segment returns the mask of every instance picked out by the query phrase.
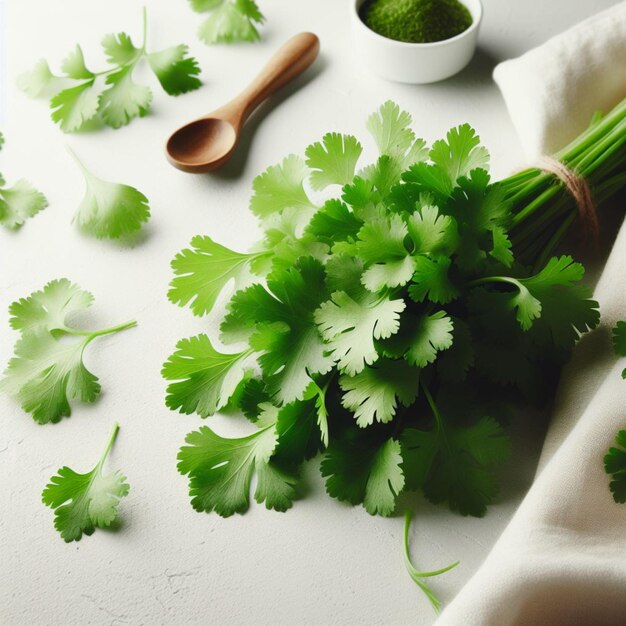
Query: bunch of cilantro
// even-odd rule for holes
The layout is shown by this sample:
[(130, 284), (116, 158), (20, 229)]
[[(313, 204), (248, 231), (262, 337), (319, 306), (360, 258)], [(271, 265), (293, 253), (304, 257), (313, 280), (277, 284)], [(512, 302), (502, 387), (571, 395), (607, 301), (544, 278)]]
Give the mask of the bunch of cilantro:
[[(179, 454), (179, 472), (188, 475), (193, 508), (226, 516), (248, 509), (253, 476), (255, 500), (281, 512), (293, 505), (302, 463), (322, 452), (321, 470), (329, 495), (380, 515), (392, 515), (402, 491), (422, 491), (431, 502), (445, 502), (463, 515), (482, 515), (499, 490), (495, 468), (509, 455), (510, 443), (503, 426), (508, 408), (542, 400), (551, 389), (559, 368), (580, 335), (599, 323), (598, 306), (582, 283), (584, 269), (569, 256), (551, 257), (534, 269), (516, 259), (515, 239), (520, 229), (519, 175), (499, 184), (490, 181), (488, 153), (469, 124), (460, 125), (429, 147), (411, 131), (411, 116), (389, 101), (368, 119), (367, 128), (380, 153), (375, 163), (361, 167), (362, 144), (353, 136), (330, 133), (306, 149), (305, 158), (291, 155), (256, 178), (250, 208), (264, 230), (264, 239), (249, 253), (234, 251), (200, 235), (172, 261), (171, 300), (201, 316), (212, 311), (235, 285), (216, 339), (204, 334), (181, 340), (162, 370), (169, 383), (166, 402), (171, 409), (205, 418), (227, 407), (241, 411), (252, 422), (249, 436), (225, 439), (207, 425), (189, 434)], [(543, 214), (564, 210), (566, 191), (560, 190)], [(541, 192), (545, 179), (536, 171), (524, 179)]]

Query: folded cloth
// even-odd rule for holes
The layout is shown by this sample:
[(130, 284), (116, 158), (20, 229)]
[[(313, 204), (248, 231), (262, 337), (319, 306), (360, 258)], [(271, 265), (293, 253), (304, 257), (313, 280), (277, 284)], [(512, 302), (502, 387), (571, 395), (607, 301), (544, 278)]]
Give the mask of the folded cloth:
[[(617, 321), (626, 318), (626, 222), (622, 227), (595, 291), (602, 315), (601, 327), (583, 337), (564, 371), (535, 481), (520, 507), (479, 570), (440, 616), (437, 626), (529, 626), (626, 625), (626, 504), (615, 504), (609, 489), (609, 478), (604, 471), (603, 458), (619, 429), (626, 429), (626, 383), (620, 375), (626, 363), (612, 354), (611, 330)], [(611, 108), (626, 96), (626, 2), (621, 3), (519, 58), (499, 65), (494, 73), (529, 156), (558, 150), (586, 127), (594, 110)]]
[(622, 287), (626, 278), (626, 227), (624, 223), (595, 293), (602, 312), (602, 325), (581, 340), (569, 365), (564, 371), (538, 475), (520, 507), (479, 570), (444, 611), (437, 622), (438, 626), (593, 626), (626, 624), (626, 504), (615, 504), (609, 490), (609, 478), (604, 471), (603, 458), (618, 431), (626, 427), (626, 383), (620, 375), (625, 363), (612, 354), (610, 330), (617, 320), (626, 318), (626, 291)]
[(518, 130), (523, 147), (529, 160), (543, 154), (552, 154), (578, 136), (588, 126), (594, 111), (609, 111), (626, 96), (626, 1), (620, 3), (586, 20), (518, 58), (501, 63), (495, 68), (493, 76), (501, 90), (513, 121)]

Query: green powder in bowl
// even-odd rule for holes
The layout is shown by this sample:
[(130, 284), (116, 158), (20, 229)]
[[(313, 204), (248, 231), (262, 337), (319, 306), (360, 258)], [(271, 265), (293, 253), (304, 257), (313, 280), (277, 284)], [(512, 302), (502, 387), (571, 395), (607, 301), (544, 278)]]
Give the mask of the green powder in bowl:
[(375, 32), (385, 37), (399, 41), (413, 43), (425, 43), (441, 41), (451, 38), (465, 31), (472, 23), (472, 18), (468, 9), (459, 0), (369, 0), (362, 6), (361, 17), (365, 24)]

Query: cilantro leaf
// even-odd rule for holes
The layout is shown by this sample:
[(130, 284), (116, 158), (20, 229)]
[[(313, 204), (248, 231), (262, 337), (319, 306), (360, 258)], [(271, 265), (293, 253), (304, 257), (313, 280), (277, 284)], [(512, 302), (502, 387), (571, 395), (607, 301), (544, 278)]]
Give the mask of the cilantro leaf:
[(51, 116), (54, 121), (60, 124), (61, 129), (65, 132), (73, 132), (80, 129), (86, 122), (94, 118), (98, 111), (100, 104), (100, 95), (94, 87), (94, 80), (92, 79), (76, 86), (65, 89), (53, 96), (50, 102), (52, 112)]
[(152, 94), (149, 88), (135, 83), (132, 79), (132, 66), (125, 66), (120, 71), (107, 75), (106, 84), (111, 86), (100, 95), (99, 110), (104, 122), (113, 128), (119, 128), (127, 124), (135, 117), (144, 117), (148, 112), (152, 99)]
[[(626, 322), (622, 321), (618, 321), (612, 332), (612, 337), (614, 352), (619, 356), (626, 357)], [(622, 373), (622, 377), (626, 380), (626, 367)]]
[(399, 215), (394, 214), (387, 218), (369, 222), (362, 227), (358, 234), (357, 250), (360, 257), (369, 265), (362, 276), (362, 282), (367, 289), (376, 293), (386, 287), (397, 287), (405, 284), (410, 281), (414, 271), (414, 261), (407, 251), (404, 241), (408, 234), (407, 226)]
[[(102, 46), (109, 68), (95, 73), (87, 67), (82, 49), (78, 44), (62, 62), (63, 77), (53, 75), (46, 61), (40, 61), (31, 72), (26, 73), (18, 78), (18, 86), (28, 94), (34, 97), (51, 94), (52, 119), (59, 124), (64, 132), (74, 132), (83, 128), (85, 124), (97, 118), (113, 128), (119, 128), (129, 123), (133, 118), (146, 116), (149, 111), (153, 95), (150, 89), (133, 81), (133, 73), (142, 60), (146, 60), (165, 91), (171, 95), (178, 95), (198, 88), (202, 84), (197, 77), (200, 71), (195, 58), (186, 56), (189, 48), (183, 44), (155, 52), (148, 52), (146, 46), (146, 14), (144, 9), (144, 41), (140, 48), (134, 45), (130, 36), (126, 33), (108, 34), (102, 39)], [(100, 85), (104, 79), (105, 89)]]
[(48, 206), (47, 199), (42, 193), (38, 191), (28, 182), (24, 180), (18, 180), (12, 187), (4, 187), (0, 176), (0, 224), (8, 229), (15, 230), (22, 226), (28, 218), (32, 217)]
[(62, 79), (51, 72), (49, 65), (44, 59), (40, 59), (35, 65), (32, 70), (25, 72), (18, 76), (17, 81), (17, 86), (28, 95), (32, 97), (39, 97), (46, 94), (58, 92), (62, 83)]
[(400, 454), (400, 445), (397, 440), (391, 438), (378, 443), (370, 438), (363, 438), (359, 432), (349, 431), (344, 439), (333, 441), (321, 463), (321, 473), (326, 479), (326, 490), (331, 496), (354, 505), (362, 503), (369, 514), (388, 516), (394, 512), (397, 496), (404, 488), (404, 477), (402, 469), (402, 458)]
[(163, 366), (162, 374), (165, 379), (173, 382), (167, 388), (166, 405), (171, 409), (187, 414), (198, 413), (202, 418), (206, 418), (226, 406), (244, 376), (246, 368), (251, 365), (251, 350), (230, 354), (224, 354), (215, 350), (207, 336), (202, 334), (197, 336), (179, 341), (174, 352)]
[(396, 412), (398, 399), (404, 406), (410, 406), (418, 395), (419, 370), (410, 366), (403, 360), (380, 359), (372, 367), (366, 367), (360, 372), (354, 376), (342, 375), (339, 380), (340, 385), (344, 393), (341, 404), (347, 409), (353, 412), (357, 425), (363, 428), (377, 422), (386, 423), (392, 420)]
[(414, 490), (421, 488), (428, 499), (435, 503), (448, 501), (450, 508), (464, 515), (483, 516), (486, 510), (486, 505), (492, 502), (498, 491), (497, 483), (493, 473), (493, 466), (505, 460), (510, 452), (510, 443), (499, 424), (491, 418), (485, 417), (471, 426), (456, 426), (444, 421), (435, 408), (436, 429), (427, 431), (410, 428), (404, 431), (401, 439), (402, 447), (403, 467), (407, 488)]
[(102, 47), (108, 62), (113, 65), (122, 66), (130, 65), (137, 61), (143, 52), (134, 45), (131, 38), (127, 33), (122, 32), (115, 34), (110, 33), (104, 36), (102, 40)]
[(312, 171), (310, 177), (311, 187), (316, 190), (321, 190), (333, 184), (344, 185), (353, 181), (357, 162), (362, 152), (362, 146), (353, 135), (342, 135), (338, 133), (328, 133), (323, 138), (322, 143), (318, 142), (307, 147), (305, 154), (307, 158), (306, 164)]
[(199, 12), (211, 11), (210, 16), (199, 26), (198, 37), (207, 44), (238, 42), (243, 41), (251, 42), (259, 40), (260, 36), (255, 25), (263, 23), (264, 18), (254, 0), (191, 0), (192, 7)]
[(436, 360), (439, 352), (450, 348), (453, 343), (453, 323), (450, 317), (443, 310), (432, 314), (419, 316), (407, 315), (401, 320), (400, 331), (384, 343), (384, 350), (387, 355), (397, 358), (404, 358), (411, 365), (423, 368)]
[(330, 200), (325, 203), (323, 207), (317, 211), (304, 231), (318, 240), (330, 244), (340, 241), (354, 240), (363, 223), (348, 208), (344, 203), (338, 200)]
[(452, 188), (455, 187), (459, 178), (467, 176), (471, 171), (479, 168), (485, 170), (489, 165), (489, 153), (484, 147), (480, 146), (480, 139), (474, 130), (469, 124), (464, 124), (456, 128), (451, 129), (447, 134), (447, 140), (439, 140), (434, 142), (429, 154), (430, 159), (441, 171), (445, 172)]
[(93, 403), (98, 396), (101, 388), (97, 377), (86, 368), (83, 362), (84, 353), (88, 345), (98, 337), (114, 333), (136, 325), (134, 321), (107, 329), (92, 331), (75, 329), (70, 323), (70, 316), (90, 306), (93, 300), (91, 295), (64, 279), (47, 284), (43, 289), (15, 302), (10, 306), (11, 326), (22, 333), (15, 346), (15, 353), (8, 365), (0, 382), (0, 390), (16, 398), (20, 403), (24, 411), (31, 413), (34, 420), (41, 424), (54, 423), (71, 414), (71, 401), (78, 400), (85, 403)]
[(245, 283), (250, 265), (261, 257), (268, 255), (264, 252), (248, 254), (238, 253), (216, 243), (207, 236), (195, 236), (191, 242), (191, 247), (177, 254), (171, 264), (175, 277), (171, 282), (168, 297), (171, 301), (182, 306), (189, 305), (195, 315), (205, 315), (212, 309), (221, 292), (232, 279), (235, 289), (241, 288)]
[(604, 458), (604, 465), (606, 473), (611, 476), (610, 489), (616, 503), (626, 503), (626, 430), (620, 430), (615, 437), (615, 443), (617, 447), (610, 447)]
[(142, 225), (150, 219), (149, 200), (138, 190), (128, 185), (106, 181), (96, 176), (84, 166), (75, 154), (71, 152), (81, 168), (85, 178), (86, 193), (74, 217), (74, 221), (83, 232), (99, 239), (105, 238), (114, 239), (130, 235), (141, 229)]
[(229, 312), (222, 324), (221, 328), (224, 339), (241, 339), (241, 329), (247, 329), (250, 343), (254, 350), (261, 353), (259, 360), (271, 393), (283, 404), (302, 397), (310, 381), (309, 374), (328, 372), (332, 365), (332, 359), (325, 354), (326, 348), (313, 319), (314, 312), (327, 297), (323, 266), (312, 257), (301, 257), (293, 267), (276, 268), (267, 278), (267, 289), (258, 283), (235, 294), (229, 305)]
[(25, 412), (31, 413), (34, 420), (41, 424), (56, 423), (62, 418), (71, 414), (70, 401), (78, 400), (84, 403), (93, 403), (99, 395), (101, 388), (97, 378), (84, 366), (83, 357), (85, 342), (79, 341), (66, 344), (55, 339), (45, 330), (26, 335), (19, 339), (15, 346), (15, 356), (10, 360), (3, 379), (0, 383), (0, 390), (16, 398)]
[(253, 182), (254, 193), (250, 203), (250, 210), (259, 218), (264, 219), (274, 214), (279, 213), (287, 209), (297, 209), (301, 211), (310, 211), (316, 208), (309, 199), (304, 189), (303, 184), (307, 174), (307, 170), (304, 161), (296, 155), (290, 155), (284, 159), (280, 165), (271, 166), (262, 174), (256, 177)]
[(66, 542), (79, 541), (83, 534), (91, 535), (95, 529), (108, 527), (117, 519), (120, 500), (129, 493), (129, 486), (124, 475), (118, 471), (105, 475), (102, 469), (119, 430), (119, 426), (116, 422), (108, 443), (97, 465), (89, 472), (85, 474), (78, 473), (66, 466), (59, 469), (57, 474), (51, 478), (42, 495), (42, 502), (55, 510), (54, 525)]
[(442, 215), (436, 206), (425, 205), (408, 217), (407, 230), (414, 247), (414, 253), (421, 254), (450, 254), (456, 249), (458, 238), (458, 233), (455, 220), (450, 216)]
[(67, 77), (78, 80), (83, 79), (92, 79), (95, 75), (86, 67), (83, 53), (80, 46), (76, 45), (74, 50), (68, 54), (68, 56), (62, 61), (62, 70)]
[(391, 300), (385, 297), (378, 297), (372, 294), (367, 294), (356, 301), (344, 292), (334, 292), (329, 301), (323, 303), (315, 313), (315, 320), (322, 336), (328, 344), (326, 348), (337, 363), (338, 368), (351, 376), (358, 374), (368, 365), (372, 364), (380, 358), (374, 340), (387, 338), (399, 330), (399, 317), (406, 305), (402, 299)]
[(380, 154), (389, 157), (400, 167), (404, 168), (427, 158), (428, 153), (423, 140), (415, 138), (415, 134), (410, 127), (412, 120), (411, 116), (408, 112), (400, 110), (399, 106), (391, 101), (386, 101), (379, 110), (368, 118), (366, 127), (376, 142)]
[(251, 480), (253, 475), (257, 476), (255, 498), (258, 503), (264, 502), (268, 509), (284, 511), (291, 507), (295, 494), (294, 487), (297, 477), (270, 461), (278, 442), (278, 436), (276, 426), (277, 410), (270, 405), (265, 408), (257, 423), (259, 429), (246, 437), (227, 439), (221, 437), (205, 426), (188, 434), (185, 441), (188, 445), (181, 447), (178, 456), (178, 469), (181, 474), (188, 475), (192, 507), (198, 511), (215, 512), (224, 517), (248, 510)]
[(83, 290), (77, 285), (72, 283), (67, 279), (58, 279), (50, 282), (41, 290), (34, 292), (29, 296), (12, 303), (9, 308), (11, 327), (23, 333), (35, 332), (41, 330), (45, 330), (53, 334), (57, 331), (67, 332), (71, 330), (68, 326), (69, 321), (73, 315), (90, 307), (94, 299), (92, 294)]
[(416, 302), (422, 302), (426, 299), (439, 304), (445, 304), (455, 299), (459, 295), (459, 291), (450, 278), (448, 273), (450, 268), (451, 262), (450, 258), (445, 256), (436, 256), (432, 258), (422, 255), (414, 258), (415, 270), (413, 281), (408, 290), (409, 296)]
[(147, 59), (153, 71), (162, 87), (169, 95), (176, 96), (199, 88), (202, 84), (199, 78), (200, 68), (195, 58), (187, 56), (189, 50), (187, 45), (181, 44), (148, 55)]

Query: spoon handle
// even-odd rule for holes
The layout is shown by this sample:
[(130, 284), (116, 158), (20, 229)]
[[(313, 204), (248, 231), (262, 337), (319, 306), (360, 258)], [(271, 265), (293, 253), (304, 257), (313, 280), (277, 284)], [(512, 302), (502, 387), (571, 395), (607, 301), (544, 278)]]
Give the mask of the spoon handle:
[(315, 34), (308, 32), (303, 32), (289, 39), (270, 60), (250, 85), (234, 100), (226, 108), (230, 109), (232, 123), (238, 128), (246, 119), (262, 102), (279, 89), (310, 67), (317, 58), (320, 47), (319, 39)]

